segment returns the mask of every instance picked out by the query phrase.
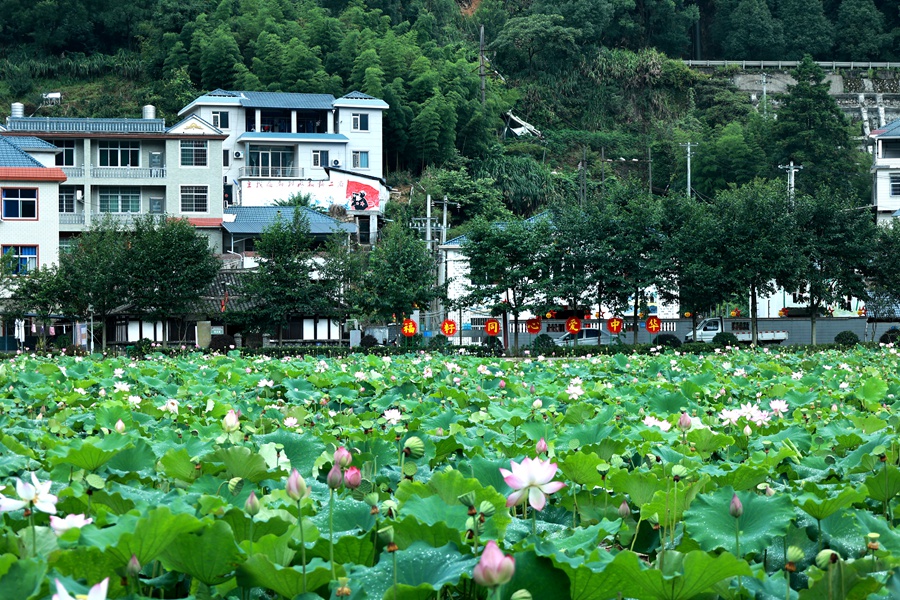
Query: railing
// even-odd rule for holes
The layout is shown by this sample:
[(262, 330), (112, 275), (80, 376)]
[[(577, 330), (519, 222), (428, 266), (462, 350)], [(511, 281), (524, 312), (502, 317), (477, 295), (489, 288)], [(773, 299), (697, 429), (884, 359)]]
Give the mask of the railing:
[(49, 133), (85, 132), (92, 133), (165, 133), (165, 119), (89, 119), (38, 117), (11, 117), (6, 121), (10, 131), (19, 131)]
[(63, 171), (68, 178), (84, 178), (84, 171), (85, 171), (83, 167), (62, 167)]
[(85, 217), (84, 213), (59, 213), (59, 224), (85, 224)]
[(114, 213), (101, 212), (92, 214), (92, 220), (98, 220), (109, 219), (123, 226), (132, 226), (138, 219), (145, 218), (149, 215), (162, 221), (168, 217), (164, 214), (158, 213)]
[(90, 171), (92, 177), (99, 178), (145, 179), (152, 178), (166, 178), (166, 168), (148, 168), (126, 167), (92, 167)]
[(272, 167), (247, 166), (239, 168), (239, 176), (242, 178), (304, 178), (304, 168), (298, 167)]
[[(685, 64), (692, 67), (716, 67), (737, 66), (743, 69), (758, 69), (762, 68), (785, 69), (791, 69), (799, 65), (800, 61), (765, 61), (743, 60), (736, 61), (728, 60), (684, 60)], [(815, 61), (819, 66), (825, 69), (900, 69), (900, 62), (868, 62), (846, 61)]]

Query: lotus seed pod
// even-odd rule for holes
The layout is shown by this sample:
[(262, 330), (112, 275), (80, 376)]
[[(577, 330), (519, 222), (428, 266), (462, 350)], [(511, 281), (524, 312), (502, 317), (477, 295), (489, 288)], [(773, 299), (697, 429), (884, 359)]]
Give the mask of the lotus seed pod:
[(469, 531), (473, 532), (477, 532), (477, 523), (474, 517), (468, 517), (466, 521), (466, 530)]
[(381, 541), (386, 544), (393, 543), (394, 539), (394, 530), (393, 526), (387, 526), (382, 528), (377, 531), (378, 536)]
[(532, 594), (528, 590), (524, 589), (519, 589), (511, 595), (510, 600), (532, 600)]
[(474, 490), (461, 495), (457, 499), (465, 506), (470, 508), (474, 508), (476, 498)]
[(685, 476), (688, 472), (687, 468), (682, 465), (673, 465), (671, 472), (673, 477), (677, 477), (681, 478)]
[(404, 447), (409, 457), (413, 459), (421, 458), (425, 452), (425, 446), (422, 439), (416, 436), (412, 436), (406, 440)]
[(624, 464), (624, 460), (619, 454), (615, 454), (610, 457), (609, 464), (610, 462), (611, 467), (616, 468), (621, 468)]
[(802, 561), (805, 555), (802, 549), (796, 546), (788, 546), (786, 558), (789, 562), (796, 563)]
[(372, 492), (364, 495), (364, 502), (371, 507), (378, 506), (379, 496), (377, 492)]
[(826, 548), (817, 554), (815, 560), (816, 564), (820, 569), (825, 570), (829, 567), (830, 564), (836, 563), (840, 560), (840, 556), (834, 551)]
[(482, 501), (479, 505), (478, 512), (486, 518), (492, 517), (496, 510), (496, 508), (493, 504), (488, 501)]

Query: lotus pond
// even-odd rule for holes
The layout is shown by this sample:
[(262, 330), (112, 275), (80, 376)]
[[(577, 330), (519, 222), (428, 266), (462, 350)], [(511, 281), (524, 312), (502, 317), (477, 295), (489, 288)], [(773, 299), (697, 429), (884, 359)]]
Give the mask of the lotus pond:
[(486, 598), (603, 600), (617, 598), (685, 600), (689, 598), (832, 599), (900, 596), (900, 536), (895, 529), (900, 476), (897, 436), (900, 381), (897, 350), (889, 347), (814, 354), (735, 350), (703, 355), (656, 354), (510, 361), (454, 355), (354, 356), (342, 359), (245, 357), (230, 355), (149, 356), (146, 360), (20, 356), (0, 364), (0, 600), (88, 598), (249, 598), (464, 599)]

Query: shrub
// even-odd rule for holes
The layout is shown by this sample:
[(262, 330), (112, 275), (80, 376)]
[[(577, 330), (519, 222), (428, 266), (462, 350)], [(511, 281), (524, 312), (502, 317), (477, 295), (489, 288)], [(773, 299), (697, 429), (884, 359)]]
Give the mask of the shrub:
[(434, 350), (444, 350), (450, 346), (450, 342), (446, 335), (441, 334), (432, 336), (428, 343), (428, 348)]
[(129, 355), (133, 358), (142, 358), (151, 352), (153, 342), (147, 338), (143, 338), (137, 342), (135, 342), (129, 351)]
[(234, 337), (226, 334), (216, 335), (212, 336), (208, 350), (211, 352), (217, 351), (226, 353), (236, 345)]
[(365, 334), (361, 339), (360, 343), (360, 347), (367, 349), (379, 345), (377, 338), (370, 334)]
[(534, 354), (546, 354), (553, 353), (560, 348), (555, 343), (553, 338), (544, 332), (536, 337), (532, 343), (531, 347)]
[(424, 347), (424, 338), (422, 334), (418, 333), (409, 337), (402, 335), (398, 335), (396, 345), (400, 348), (407, 350), (417, 350)]
[(504, 351), (503, 344), (499, 338), (495, 337), (489, 337), (485, 339), (482, 345), (488, 354), (494, 356), (502, 356)]
[(682, 345), (682, 341), (674, 334), (661, 334), (656, 337), (654, 343), (655, 345), (668, 347), (671, 348), (678, 348)]
[(860, 340), (858, 335), (852, 331), (846, 330), (841, 332), (840, 332), (835, 336), (834, 341), (837, 344), (841, 346), (852, 346), (858, 344)]
[(888, 343), (896, 343), (900, 337), (900, 329), (893, 327), (880, 336), (879, 341), (881, 343), (887, 344)]
[(733, 334), (729, 332), (719, 332), (714, 336), (712, 340), (712, 344), (718, 346), (735, 346), (739, 343), (737, 337)]

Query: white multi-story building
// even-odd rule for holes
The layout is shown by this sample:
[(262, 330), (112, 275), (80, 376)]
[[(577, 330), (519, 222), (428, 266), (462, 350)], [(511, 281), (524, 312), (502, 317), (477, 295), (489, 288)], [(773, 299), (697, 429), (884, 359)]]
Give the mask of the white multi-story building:
[(900, 208), (900, 119), (871, 132), (869, 137), (873, 144), (873, 165), (871, 169), (873, 176), (873, 204), (876, 209), (877, 218), (879, 222), (887, 222)]

